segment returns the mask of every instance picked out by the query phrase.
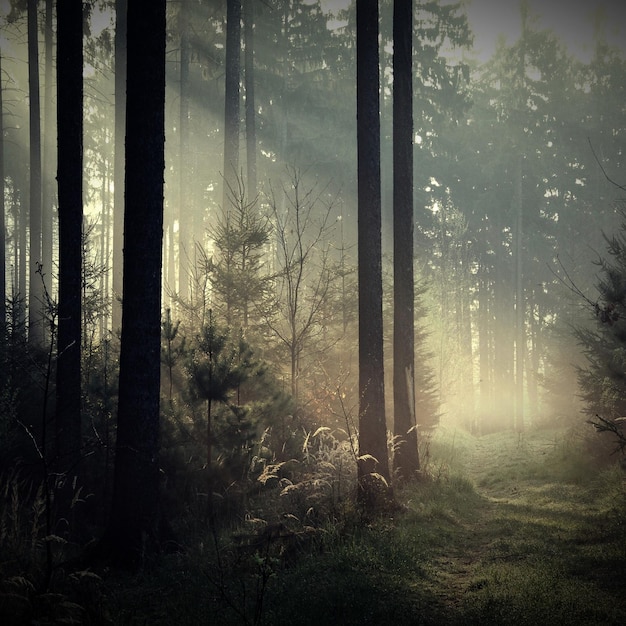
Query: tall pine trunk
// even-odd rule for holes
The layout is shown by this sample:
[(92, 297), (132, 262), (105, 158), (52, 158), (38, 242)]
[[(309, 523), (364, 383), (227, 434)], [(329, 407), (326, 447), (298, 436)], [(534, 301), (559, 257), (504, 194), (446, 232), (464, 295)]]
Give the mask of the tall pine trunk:
[(523, 278), (524, 274), (523, 259), (523, 208), (522, 185), (522, 155), (520, 154), (517, 158), (514, 186), (515, 186), (514, 198), (515, 214), (515, 427), (518, 432), (524, 431), (524, 379), (526, 343), (525, 320), (525, 311), (526, 307)]
[[(83, 91), (82, 7), (80, 3), (64, 2), (57, 5), (58, 33), (57, 60), (58, 196), (59, 200), (59, 280), (57, 358), (57, 381), (56, 444), (60, 471), (68, 475), (66, 481), (68, 490), (72, 482), (69, 478), (76, 470), (80, 458), (81, 436), (81, 299), (82, 277), (82, 223)], [(64, 501), (68, 502), (72, 496), (66, 492)]]
[(125, 170), (125, 188), (123, 302), (115, 472), (111, 517), (103, 543), (113, 560), (129, 566), (137, 566), (147, 552), (158, 548), (159, 496), (159, 431), (162, 246), (165, 130), (164, 121), (165, 95), (165, 0), (156, 0), (146, 3), (130, 0), (128, 7), (128, 56)]
[(412, 40), (413, 18), (411, 0), (395, 0), (393, 20), (393, 198), (394, 304), (393, 367), (394, 412), (394, 435), (397, 439), (393, 465), (401, 479), (406, 480), (414, 477), (420, 468), (417, 441), (417, 428), (415, 410), (414, 352), (414, 325), (413, 212), (413, 138), (412, 95)]
[[(0, 341), (4, 341), (4, 334), (6, 326), (6, 316), (7, 312), (6, 307), (6, 254), (5, 201), (5, 178), (4, 155), (4, 87), (0, 82), (0, 260)], [(0, 81), (2, 76), (2, 52), (0, 49)]]
[(53, 99), (53, 0), (45, 0), (45, 34), (44, 38), (45, 58), (44, 113), (43, 161), (42, 216), (42, 262), (44, 275), (43, 277), (45, 288), (52, 295), (53, 275), (53, 224), (54, 190), (54, 123), (55, 113)]
[(189, 75), (191, 52), (189, 33), (190, 26), (188, 0), (182, 0), (180, 12), (180, 94), (179, 123), (180, 127), (179, 142), (179, 167), (178, 234), (178, 271), (179, 285), (178, 292), (182, 302), (188, 302), (190, 294), (189, 283), (192, 246), (189, 227), (193, 214), (188, 205), (193, 197), (193, 193), (191, 189), (188, 154), (189, 144), (189, 116), (190, 94), (190, 79)]
[(357, 4), (357, 123), (358, 195), (358, 268), (359, 350), (359, 458), (358, 466), (359, 496), (366, 506), (376, 506), (388, 492), (382, 478), (388, 485), (390, 477), (387, 447), (384, 384), (382, 297), (381, 205), (379, 87), (379, 50), (378, 46), (379, 16), (377, 0), (360, 0)]
[(239, 166), (240, 97), (240, 91), (239, 87), (240, 79), (241, 31), (241, 0), (227, 0), (227, 19), (225, 75), (224, 157), (223, 166), (224, 185), (223, 192), (222, 208), (224, 212), (229, 212), (232, 190), (236, 189)]
[(245, 83), (245, 108), (246, 142), (247, 186), (247, 194), (250, 202), (256, 197), (258, 184), (257, 179), (256, 134), (255, 89), (254, 64), (254, 0), (244, 0), (244, 29), (245, 51), (244, 61)]
[(40, 112), (39, 57), (37, 14), (37, 0), (28, 0), (27, 7), (28, 55), (29, 111), (30, 178), (29, 193), (29, 226), (30, 230), (29, 267), (29, 295), (28, 299), (29, 321), (29, 343), (34, 346), (41, 346), (43, 339), (43, 289), (39, 270), (42, 261), (41, 248), (42, 217), (41, 212), (42, 193), (41, 176), (41, 131)]
[(114, 44), (115, 64), (115, 119), (114, 142), (114, 175), (113, 226), (112, 285), (112, 328), (115, 333), (121, 329), (123, 286), (123, 240), (124, 232), (123, 228), (124, 214), (124, 155), (126, 100), (127, 31), (127, 0), (116, 0), (116, 20)]

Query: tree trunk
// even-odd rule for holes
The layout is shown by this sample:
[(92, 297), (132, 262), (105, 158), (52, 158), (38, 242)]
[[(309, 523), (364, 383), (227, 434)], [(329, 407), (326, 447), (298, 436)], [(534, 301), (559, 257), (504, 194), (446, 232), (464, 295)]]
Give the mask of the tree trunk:
[(41, 235), (42, 227), (41, 204), (41, 136), (38, 37), (37, 16), (37, 0), (28, 0), (27, 7), (28, 55), (29, 113), (30, 175), (29, 211), (30, 242), (29, 259), (29, 296), (28, 300), (29, 314), (29, 343), (34, 346), (40, 346), (43, 341), (43, 289), (39, 270), (41, 262)]
[(413, 25), (412, 0), (394, 0), (393, 29), (393, 197), (394, 303), (393, 374), (394, 404), (394, 435), (397, 439), (394, 466), (402, 480), (413, 478), (419, 469), (415, 407), (414, 355), (414, 280), (413, 257), (413, 128), (412, 105), (412, 31)]
[(146, 551), (157, 549), (159, 513), (159, 473), (158, 469), (159, 429), (162, 242), (164, 169), (165, 43), (165, 0), (154, 0), (150, 3), (128, 2), (128, 75), (127, 86), (125, 211), (124, 226), (124, 294), (120, 362), (118, 418), (113, 502), (110, 521), (104, 544), (109, 546), (111, 559), (129, 567), (141, 563)]
[[(0, 82), (0, 259), (3, 259), (0, 263), (0, 340), (3, 340), (7, 321), (6, 316), (7, 312), (6, 307), (6, 248), (5, 205), (5, 178), (4, 155), (4, 117), (3, 113), (4, 97), (4, 87)], [(0, 50), (0, 80), (2, 76), (2, 53)]]
[(222, 206), (223, 211), (228, 212), (231, 200), (231, 191), (236, 188), (239, 165), (240, 92), (239, 88), (240, 78), (241, 24), (241, 0), (227, 0), (227, 20), (225, 74), (225, 106), (224, 157), (223, 170), (224, 182)]
[(515, 218), (516, 222), (515, 233), (515, 321), (515, 428), (519, 432), (524, 431), (524, 382), (526, 333), (525, 332), (525, 306), (523, 276), (523, 208), (522, 185), (522, 155), (517, 156), (515, 188)]
[[(80, 459), (81, 434), (81, 311), (82, 263), (82, 228), (83, 210), (82, 203), (83, 111), (83, 50), (82, 46), (83, 24), (82, 7), (80, 3), (64, 2), (57, 5), (58, 37), (57, 66), (58, 189), (59, 205), (59, 296), (58, 307), (56, 444), (60, 471), (66, 475), (67, 488), (71, 490), (70, 476), (75, 473)], [(63, 500), (69, 503), (72, 494), (66, 492)]]
[(493, 409), (493, 386), (492, 365), (493, 361), (491, 347), (490, 336), (491, 322), (489, 294), (489, 281), (487, 269), (484, 265), (480, 268), (479, 279), (478, 296), (479, 300), (478, 323), (479, 381), (479, 410), (475, 434), (482, 434), (484, 426)]
[(123, 286), (123, 267), (124, 207), (125, 203), (124, 194), (124, 151), (126, 104), (127, 44), (127, 0), (116, 0), (116, 22), (114, 43), (115, 63), (115, 94), (114, 183), (113, 227), (112, 284), (112, 326), (113, 332), (117, 332), (121, 329)]
[(190, 209), (189, 203), (193, 197), (190, 180), (188, 152), (189, 142), (189, 128), (190, 86), (189, 75), (191, 51), (189, 36), (189, 27), (188, 0), (182, 0), (180, 18), (180, 97), (179, 120), (180, 129), (179, 140), (179, 160), (178, 243), (178, 276), (179, 280), (178, 293), (180, 298), (184, 303), (189, 300), (190, 253), (193, 248), (190, 235), (189, 224), (192, 220), (193, 213)]
[(250, 202), (256, 197), (258, 184), (257, 179), (256, 138), (256, 128), (254, 62), (254, 0), (244, 0), (244, 25), (245, 55), (244, 59), (245, 69), (245, 104), (246, 138), (247, 188), (247, 194)]
[(390, 478), (387, 447), (384, 384), (382, 294), (381, 211), (379, 83), (378, 0), (361, 0), (357, 5), (357, 111), (358, 175), (358, 253), (359, 353), (359, 461), (358, 466), (359, 496), (364, 504), (374, 506), (386, 497), (388, 490), (376, 474), (388, 482)]
[(27, 292), (27, 249), (28, 227), (28, 216), (29, 192), (27, 180), (22, 179), (19, 189), (14, 189), (14, 202), (18, 204), (17, 200), (19, 197), (19, 215), (18, 219), (19, 223), (19, 250), (17, 268), (17, 278), (18, 290), (17, 294), (20, 298), (18, 305), (19, 312), (16, 318), (21, 329), (26, 321), (26, 311), (25, 307)]
[(53, 277), (53, 228), (54, 194), (54, 120), (55, 116), (53, 98), (53, 0), (46, 0), (45, 5), (45, 76), (44, 101), (43, 173), (42, 206), (42, 258), (44, 286), (48, 293), (52, 294)]

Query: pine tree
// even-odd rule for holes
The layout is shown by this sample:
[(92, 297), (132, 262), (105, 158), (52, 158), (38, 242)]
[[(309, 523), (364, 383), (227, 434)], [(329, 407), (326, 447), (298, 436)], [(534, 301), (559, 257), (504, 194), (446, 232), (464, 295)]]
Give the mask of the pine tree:
[(606, 419), (614, 419), (626, 415), (626, 212), (620, 232), (610, 237), (606, 237), (608, 257), (599, 262), (601, 277), (597, 285), (598, 298), (592, 308), (597, 322), (595, 328), (576, 328), (575, 335), (583, 349), (588, 362), (588, 366), (579, 368), (579, 384), (587, 412), (591, 417), (598, 415)]
[(385, 408), (382, 297), (381, 194), (380, 159), (380, 125), (379, 102), (378, 0), (363, 0), (357, 4), (357, 127), (358, 149), (358, 215), (359, 343), (359, 457), (358, 471), (360, 499), (368, 506), (374, 507), (381, 503), (380, 493), (386, 493), (390, 477), (386, 436), (387, 430)]

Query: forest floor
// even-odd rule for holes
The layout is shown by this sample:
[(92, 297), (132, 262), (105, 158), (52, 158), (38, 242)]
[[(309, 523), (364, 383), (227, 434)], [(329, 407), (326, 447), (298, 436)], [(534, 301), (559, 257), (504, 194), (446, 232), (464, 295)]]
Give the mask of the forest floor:
[(626, 506), (626, 476), (616, 467), (600, 472), (594, 471), (581, 455), (580, 445), (573, 436), (562, 431), (537, 431), (523, 434), (503, 433), (474, 437), (461, 432), (447, 431), (435, 438), (433, 445), (441, 444), (438, 462), (453, 476), (463, 477), (471, 483), (477, 496), (469, 507), (458, 506), (451, 540), (434, 552), (427, 568), (432, 591), (449, 610), (445, 623), (517, 624), (626, 624)]
[[(0, 623), (13, 625), (73, 623), (97, 626), (163, 625), (336, 626), (491, 625), (500, 624), (560, 626), (626, 624), (626, 475), (617, 462), (602, 469), (592, 466), (584, 439), (564, 430), (498, 433), (476, 437), (461, 430), (441, 427), (428, 443), (423, 443), (422, 460), (427, 478), (397, 493), (398, 510), (376, 519), (365, 519), (348, 499), (339, 502), (332, 519), (314, 528), (304, 525), (302, 513), (288, 514), (280, 489), (261, 491), (258, 497), (267, 512), (293, 525), (283, 538), (241, 546), (241, 526), (217, 537), (198, 524), (178, 529), (186, 551), (162, 557), (159, 562), (132, 574), (112, 570), (72, 572), (60, 569), (45, 592), (37, 592), (35, 574), (7, 575), (11, 561), (0, 553)], [(20, 563), (32, 558), (38, 544), (24, 540)], [(324, 472), (340, 471), (326, 461)]]
[(441, 429), (432, 442), (426, 459), (432, 480), (398, 495), (408, 508), (405, 513), (375, 525), (352, 539), (352, 544), (318, 557), (308, 566), (301, 562), (268, 596), (268, 624), (509, 624), (526, 625), (626, 624), (626, 477), (616, 464), (604, 470), (592, 469), (576, 437), (563, 431), (537, 431), (524, 434), (503, 433), (474, 437), (462, 431)]

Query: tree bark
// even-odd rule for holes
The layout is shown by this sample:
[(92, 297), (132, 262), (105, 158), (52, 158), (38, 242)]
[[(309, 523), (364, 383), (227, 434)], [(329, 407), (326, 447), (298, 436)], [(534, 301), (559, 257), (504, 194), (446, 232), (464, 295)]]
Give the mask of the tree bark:
[(29, 343), (34, 346), (40, 346), (43, 341), (43, 291), (41, 278), (39, 272), (41, 261), (41, 238), (42, 226), (41, 203), (41, 143), (40, 102), (38, 36), (37, 13), (37, 0), (28, 0), (27, 7), (28, 55), (29, 111), (30, 178), (29, 209), (30, 244), (29, 257), (29, 296), (28, 300), (29, 314)]
[(225, 213), (229, 210), (231, 191), (236, 188), (239, 165), (240, 96), (239, 85), (240, 79), (241, 29), (241, 0), (227, 0), (226, 66), (225, 73), (225, 106), (224, 157), (223, 170), (224, 182), (222, 208)]
[(359, 461), (358, 465), (359, 495), (364, 504), (374, 506), (380, 502), (379, 494), (386, 495), (387, 489), (377, 475), (388, 481), (390, 477), (387, 448), (384, 385), (382, 294), (381, 205), (379, 92), (378, 0), (360, 0), (357, 4), (357, 122), (358, 194), (358, 258), (359, 354)]
[(128, 54), (125, 180), (124, 257), (123, 303), (115, 475), (111, 516), (104, 544), (110, 547), (110, 558), (124, 565), (137, 566), (147, 552), (158, 548), (159, 496), (158, 452), (159, 448), (160, 343), (164, 163), (165, 49), (165, 0), (154, 0), (147, 4), (132, 0), (128, 4)]
[[(0, 82), (0, 259), (3, 259), (0, 263), (0, 338), (3, 341), (6, 324), (6, 261), (5, 194), (5, 178), (4, 155), (4, 117), (3, 113), (4, 99), (4, 87)], [(2, 76), (2, 51), (0, 51), (0, 80)]]
[(414, 320), (413, 217), (413, 144), (412, 91), (412, 56), (413, 4), (411, 0), (395, 0), (393, 20), (393, 214), (394, 286), (393, 382), (394, 396), (394, 435), (397, 439), (393, 465), (401, 479), (408, 480), (415, 476), (420, 467), (419, 461), (415, 407), (414, 354)]
[(76, 471), (80, 458), (81, 436), (81, 299), (82, 277), (82, 230), (83, 208), (82, 204), (83, 114), (83, 18), (81, 2), (62, 2), (57, 5), (58, 36), (57, 59), (58, 196), (59, 200), (59, 281), (57, 359), (57, 382), (56, 445), (60, 470), (69, 476)]
[(53, 90), (53, 0), (45, 0), (45, 57), (44, 116), (43, 161), (42, 216), (42, 262), (44, 274), (43, 278), (45, 289), (52, 295), (53, 275), (53, 222), (54, 200), (54, 180), (53, 173), (55, 165), (54, 160), (54, 122), (55, 114), (52, 96)]
[(184, 208), (190, 209), (189, 205), (193, 194), (191, 190), (189, 166), (187, 155), (189, 144), (189, 114), (190, 96), (189, 71), (191, 52), (189, 34), (188, 0), (182, 0), (180, 16), (180, 98), (179, 121), (180, 128), (179, 141), (179, 162), (178, 243), (179, 254), (178, 259), (179, 295), (182, 302), (187, 302), (189, 298), (190, 253), (192, 249), (189, 224), (192, 220), (193, 211)]
[(126, 101), (127, 45), (127, 0), (116, 0), (116, 22), (114, 42), (115, 66), (115, 95), (114, 184), (113, 229), (112, 280), (112, 328), (115, 333), (121, 329), (123, 286), (123, 257), (124, 187), (124, 152)]
[(255, 88), (254, 67), (254, 0), (244, 0), (244, 28), (245, 50), (244, 62), (245, 68), (245, 109), (246, 133), (247, 192), (248, 198), (250, 202), (256, 197), (258, 184), (257, 179), (256, 134)]

